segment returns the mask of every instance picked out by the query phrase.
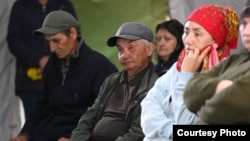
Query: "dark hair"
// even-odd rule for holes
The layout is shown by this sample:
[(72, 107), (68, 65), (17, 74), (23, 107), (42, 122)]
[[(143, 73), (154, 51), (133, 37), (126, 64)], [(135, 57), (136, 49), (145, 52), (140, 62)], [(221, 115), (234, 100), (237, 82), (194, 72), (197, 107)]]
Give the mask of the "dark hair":
[(244, 19), (242, 18), (250, 17), (250, 6), (249, 4), (247, 8), (246, 6), (240, 15), (240, 20)]
[(175, 19), (171, 19), (171, 20), (160, 22), (162, 23), (157, 24), (156, 29), (156, 33), (158, 33), (160, 29), (162, 29), (166, 30), (172, 34), (176, 39), (177, 41), (177, 45), (174, 51), (175, 52), (172, 52), (169, 58), (166, 62), (162, 60), (163, 59), (159, 56), (157, 51), (155, 51), (157, 59), (157, 63), (154, 67), (154, 69), (157, 73), (160, 76), (167, 72), (167, 71), (178, 59), (179, 54), (180, 54), (184, 47), (183, 41), (182, 40), (182, 36), (184, 32), (184, 26), (182, 23)]
[(156, 33), (161, 29), (165, 29), (169, 31), (172, 35), (174, 35), (177, 40), (177, 47), (182, 46), (184, 46), (182, 40), (182, 35), (184, 31), (184, 25), (176, 19), (170, 19), (170, 20), (159, 23), (156, 27)]

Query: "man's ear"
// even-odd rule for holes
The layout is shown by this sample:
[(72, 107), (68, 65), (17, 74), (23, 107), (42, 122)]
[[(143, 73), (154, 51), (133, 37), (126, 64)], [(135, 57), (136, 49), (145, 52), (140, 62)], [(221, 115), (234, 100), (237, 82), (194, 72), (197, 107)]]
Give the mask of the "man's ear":
[(148, 47), (146, 49), (147, 53), (148, 51), (148, 56), (152, 56), (154, 51), (154, 44), (153, 43), (149, 43)]
[(72, 27), (70, 29), (70, 36), (75, 39), (76, 39), (78, 34), (76, 28)]

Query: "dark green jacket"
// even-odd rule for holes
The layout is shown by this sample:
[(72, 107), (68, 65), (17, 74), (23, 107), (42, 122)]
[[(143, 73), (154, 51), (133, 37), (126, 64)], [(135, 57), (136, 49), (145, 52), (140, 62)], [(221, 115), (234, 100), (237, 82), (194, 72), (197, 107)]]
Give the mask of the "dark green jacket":
[[(90, 136), (97, 122), (98, 122), (101, 117), (104, 110), (104, 108), (108, 99), (112, 93), (112, 92), (116, 86), (119, 82), (122, 72), (117, 72), (119, 73), (112, 74), (111, 76), (107, 77), (100, 89), (100, 91), (97, 99), (96, 99), (94, 104), (88, 110), (79, 120), (77, 128), (73, 130), (71, 138), (72, 141), (91, 141)], [(146, 70), (138, 88), (135, 96), (128, 108), (128, 110), (126, 116), (126, 130), (124, 136), (121, 136), (116, 139), (116, 141), (142, 141), (144, 136), (140, 125), (140, 120), (141, 110), (140, 103), (142, 100), (146, 95), (149, 89), (153, 86), (155, 81), (158, 77), (158, 76), (153, 69), (152, 63), (151, 66)]]
[[(184, 94), (184, 100), (186, 105), (189, 110), (195, 113), (199, 111), (199, 115), (201, 120), (198, 124), (250, 124), (250, 68), (250, 55), (245, 53), (246, 54), (236, 54), (232, 55), (213, 68), (212, 70), (206, 73), (198, 73), (192, 77), (186, 86)], [(215, 94), (215, 92), (217, 85), (221, 80), (229, 80), (234, 81), (232, 85), (226, 88)]]

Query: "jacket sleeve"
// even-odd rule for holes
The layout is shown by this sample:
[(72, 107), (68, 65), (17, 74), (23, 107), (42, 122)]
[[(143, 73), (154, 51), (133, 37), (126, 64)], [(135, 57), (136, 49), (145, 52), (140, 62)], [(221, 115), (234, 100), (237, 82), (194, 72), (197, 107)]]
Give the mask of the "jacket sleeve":
[(188, 110), (184, 103), (183, 95), (185, 87), (189, 80), (192, 78), (193, 74), (194, 73), (186, 72), (180, 72), (178, 76), (178, 81), (175, 83), (177, 83), (172, 94), (172, 98), (173, 108), (176, 114), (175, 115), (176, 123), (179, 124), (191, 124), (197, 121), (198, 117), (193, 113)]
[[(36, 105), (32, 111), (31, 115), (30, 113), (29, 115), (27, 120), (26, 120), (24, 125), (20, 133), (21, 134), (32, 135), (32, 133), (36, 127), (36, 126), (39, 122), (43, 121), (44, 113), (46, 113), (46, 110), (44, 110), (48, 107), (49, 103), (48, 87), (48, 80), (47, 73), (48, 69), (46, 68), (45, 68), (43, 72), (43, 83), (44, 85), (42, 97), (41, 97)], [(48, 64), (46, 67), (50, 65), (51, 65), (51, 58), (50, 58), (47, 63)]]
[[(93, 57), (97, 59), (98, 57), (98, 60), (93, 60), (92, 63), (93, 61), (97, 63), (93, 63), (96, 64), (100, 63), (99, 65), (95, 65), (94, 68), (96, 70), (92, 70), (97, 72), (96, 74), (95, 81), (95, 85), (93, 85), (93, 87), (94, 91), (98, 94), (100, 87), (103, 83), (103, 82), (105, 79), (106, 78), (112, 74), (116, 73), (117, 72), (118, 72), (117, 68), (110, 62), (109, 61), (108, 59), (103, 56), (104, 55), (99, 56), (96, 54), (96, 55), (97, 56)], [(97, 95), (96, 96), (97, 98)]]
[(206, 73), (197, 73), (190, 79), (186, 85), (184, 92), (184, 102), (188, 109), (192, 112), (196, 114), (200, 109), (203, 104), (204, 106), (205, 101), (213, 96), (218, 83), (219, 83), (220, 79), (221, 78), (217, 77), (220, 69), (220, 65), (213, 68), (213, 69)]
[(166, 73), (157, 79), (154, 85), (149, 91), (145, 98), (142, 100), (141, 105), (142, 110), (141, 115), (141, 125), (145, 138), (152, 139), (161, 137), (162, 138), (168, 138), (172, 132), (172, 126), (174, 123), (174, 118), (173, 120), (171, 110), (170, 112), (168, 108), (167, 110), (167, 106), (164, 101), (167, 97), (169, 97), (171, 89), (173, 83), (172, 83), (175, 77), (175, 70), (172, 66), (171, 69)]
[(200, 118), (208, 123), (213, 124), (250, 124), (250, 105), (249, 101), (250, 97), (249, 93), (250, 79), (250, 74), (249, 72), (247, 73), (242, 75), (237, 78), (237, 79), (233, 80), (233, 84), (220, 92), (215, 94), (212, 98), (207, 100), (204, 105), (201, 109), (200, 114)]

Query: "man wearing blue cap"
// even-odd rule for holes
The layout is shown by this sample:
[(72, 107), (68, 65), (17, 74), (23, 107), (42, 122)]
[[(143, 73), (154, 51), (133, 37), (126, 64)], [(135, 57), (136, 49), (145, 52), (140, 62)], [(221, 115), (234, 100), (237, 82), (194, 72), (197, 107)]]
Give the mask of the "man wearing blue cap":
[(27, 120), (18, 137), (12, 139), (12, 141), (64, 141), (69, 140), (72, 130), (76, 127), (77, 123), (81, 116), (86, 112), (88, 107), (92, 105), (98, 94), (101, 85), (106, 77), (117, 71), (116, 67), (105, 57), (99, 53), (91, 49), (84, 41), (79, 34), (79, 23), (70, 13), (60, 10), (49, 13), (45, 18), (42, 27), (33, 32), (35, 36), (44, 35), (50, 47), (51, 54), (43, 72), (44, 84), (43, 95)]
[(140, 124), (140, 118), (141, 110), (140, 103), (154, 83), (158, 76), (153, 69), (153, 64), (151, 60), (154, 49), (152, 31), (146, 26), (142, 24), (134, 22), (127, 22), (120, 26), (115, 36), (108, 39), (107, 44), (111, 47), (116, 46), (118, 51), (118, 59), (124, 70), (109, 76), (106, 79), (101, 87), (98, 97), (95, 102), (81, 118), (79, 121), (77, 126), (72, 133), (71, 140), (75, 141), (141, 141), (144, 136)]

